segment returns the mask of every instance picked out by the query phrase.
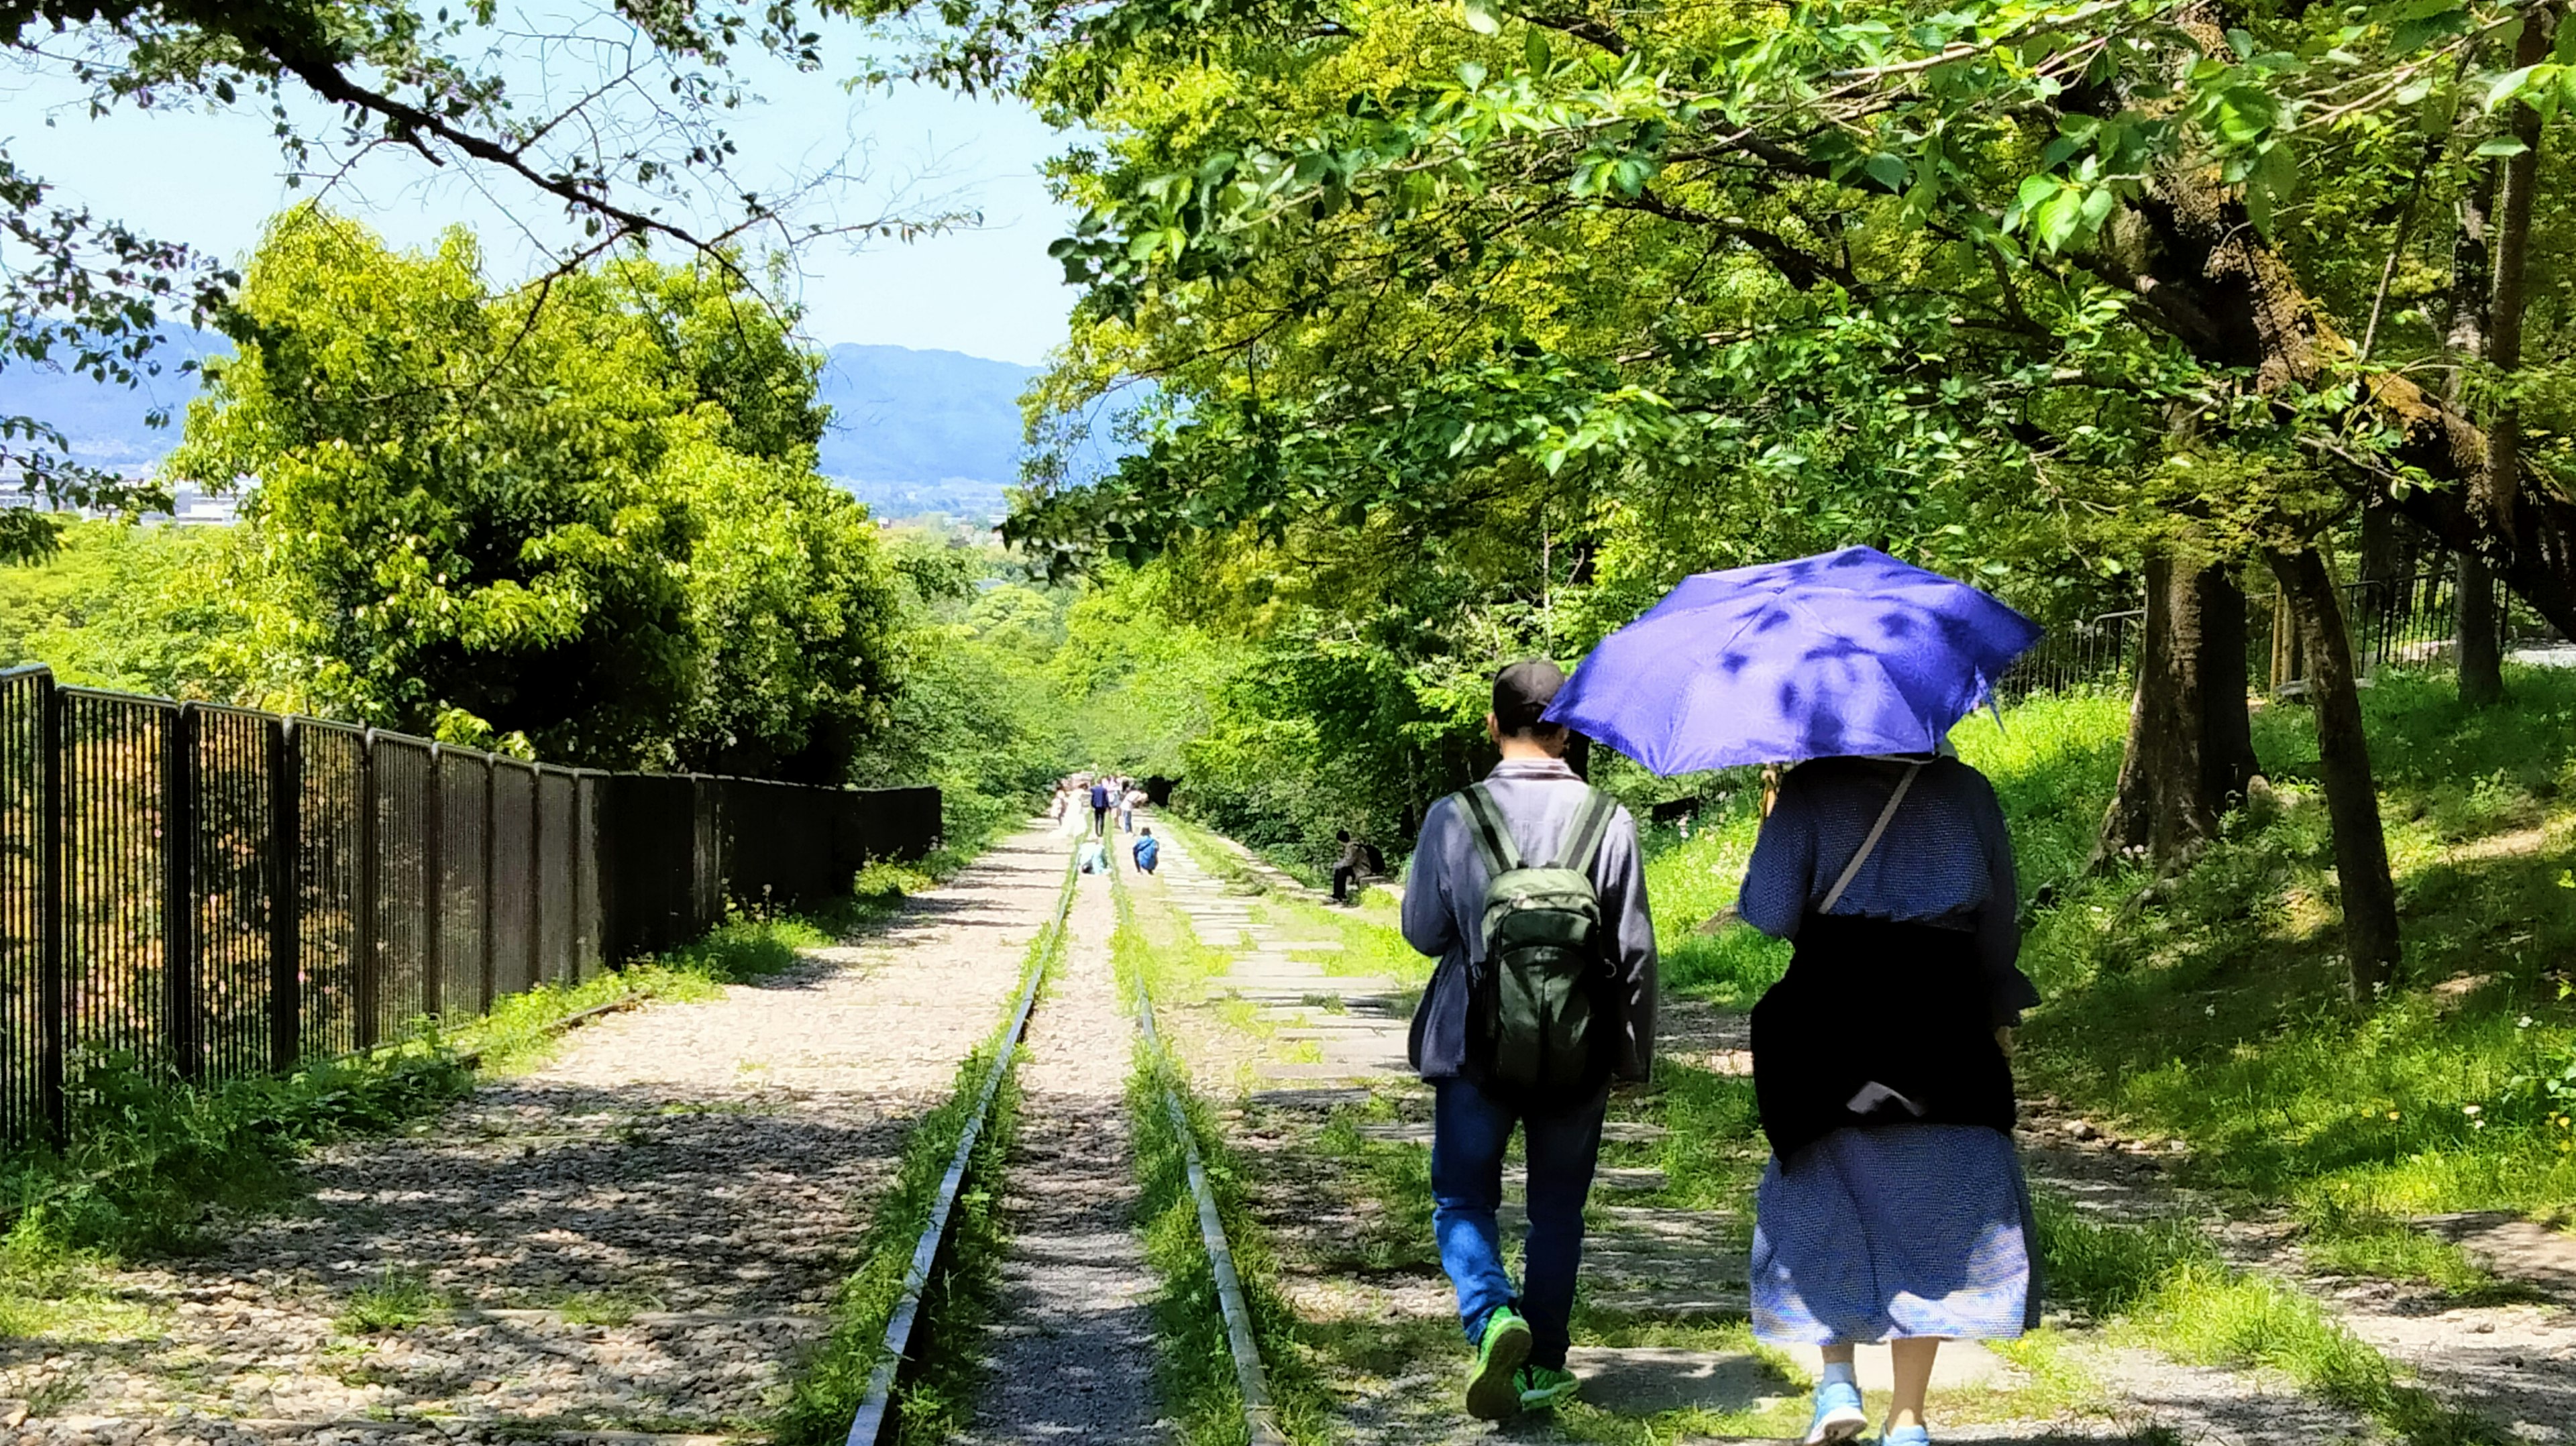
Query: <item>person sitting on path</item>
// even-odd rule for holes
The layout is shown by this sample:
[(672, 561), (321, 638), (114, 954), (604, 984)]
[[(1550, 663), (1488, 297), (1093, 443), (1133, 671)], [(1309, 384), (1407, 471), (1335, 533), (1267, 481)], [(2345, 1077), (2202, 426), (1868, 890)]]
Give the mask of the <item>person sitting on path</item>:
[(2039, 1321), (2030, 1197), (2010, 1134), (2015, 1116), (2008, 1030), (2039, 995), (2018, 967), (2017, 883), (2009, 834), (1989, 781), (1953, 756), (1819, 758), (1788, 772), (1759, 834), (1737, 905), (1745, 922), (1796, 945), (1789, 971), (1754, 1008), (1751, 1039), (1757, 1105), (1774, 1153), (1758, 1185), (1751, 1271), (1753, 1329), (1759, 1340), (1821, 1347), (1825, 1363), (1807, 1443), (1848, 1441), (1867, 1425), (1853, 1366), (1856, 1344), (1890, 1342), (1895, 1396), (1883, 1439), (1890, 1446), (1929, 1446), (1925, 1399), (1941, 1339), (2014, 1338)]
[(1083, 874), (1107, 873), (1111, 871), (1104, 843), (1098, 838), (1086, 837), (1077, 853), (1077, 870)]
[[(1553, 663), (1540, 659), (1508, 666), (1496, 677), (1487, 728), (1503, 757), (1482, 783), (1437, 801), (1427, 812), (1403, 891), (1401, 930), (1414, 949), (1440, 959), (1411, 1024), (1408, 1058), (1436, 1094), (1431, 1170), (1436, 1243), (1474, 1356), (1465, 1391), (1468, 1412), (1484, 1420), (1555, 1406), (1573, 1395), (1578, 1382), (1565, 1368), (1589, 1188), (1595, 1171), (1610, 1079), (1648, 1079), (1656, 1019), (1657, 959), (1634, 820), (1610, 798), (1591, 789), (1562, 761), (1569, 734), (1541, 718), (1565, 678)], [(1503, 1161), (1515, 1125), (1526, 1135), (1527, 1211), (1523, 1288), (1516, 1293), (1502, 1261), (1497, 1222)]]
[(1154, 874), (1158, 862), (1159, 845), (1149, 825), (1142, 831), (1131, 847), (1136, 871), (1145, 874)]

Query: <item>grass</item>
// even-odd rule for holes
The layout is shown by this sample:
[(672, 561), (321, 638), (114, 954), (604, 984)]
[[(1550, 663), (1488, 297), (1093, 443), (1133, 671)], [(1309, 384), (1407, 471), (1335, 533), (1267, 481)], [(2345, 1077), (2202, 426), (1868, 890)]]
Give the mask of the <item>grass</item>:
[[(875, 1203), (852, 1265), (831, 1300), (832, 1329), (820, 1349), (800, 1366), (771, 1432), (778, 1446), (825, 1446), (845, 1439), (882, 1353), (883, 1339), (937, 1191), (967, 1127), (1007, 1026), (1007, 1018), (957, 1067), (947, 1099), (915, 1122), (907, 1138), (895, 1182)], [(1000, 1179), (1019, 1114), (1015, 1071), (1005, 1072), (956, 1202), (947, 1269), (934, 1277), (922, 1303), (923, 1320), (937, 1327), (931, 1350), (895, 1399), (900, 1441), (943, 1441), (966, 1423), (977, 1379), (973, 1353), (946, 1344), (974, 1340), (987, 1311), (1003, 1240), (995, 1184)], [(1023, 966), (1022, 983), (1062, 955), (1062, 933), (1050, 928), (1031, 941)]]
[(441, 1318), (453, 1303), (431, 1285), (426, 1276), (414, 1269), (390, 1266), (379, 1272), (375, 1280), (350, 1292), (333, 1327), (346, 1335), (371, 1334), (402, 1330)]
[[(1238, 1446), (1245, 1438), (1243, 1402), (1218, 1303), (1214, 1271), (1200, 1231), (1196, 1202), (1187, 1178), (1186, 1150), (1164, 1099), (1177, 1098), (1218, 1205), (1220, 1220), (1246, 1297), (1256, 1343), (1279, 1424), (1293, 1442), (1319, 1442), (1331, 1436), (1327, 1403), (1307, 1363), (1310, 1348), (1292, 1309), (1277, 1289), (1278, 1263), (1266, 1238), (1243, 1205), (1239, 1169), (1220, 1132), (1171, 1056), (1138, 1040), (1127, 1092), (1139, 1193), (1135, 1220), (1158, 1285), (1153, 1306), (1161, 1352), (1156, 1381), (1167, 1414), (1179, 1422), (1185, 1446)], [(1168, 999), (1196, 989), (1224, 960), (1196, 943), (1155, 947), (1139, 924), (1123, 875), (1115, 887), (1118, 922), (1111, 944), (1113, 970), (1123, 999), (1133, 1002), (1140, 994)]]

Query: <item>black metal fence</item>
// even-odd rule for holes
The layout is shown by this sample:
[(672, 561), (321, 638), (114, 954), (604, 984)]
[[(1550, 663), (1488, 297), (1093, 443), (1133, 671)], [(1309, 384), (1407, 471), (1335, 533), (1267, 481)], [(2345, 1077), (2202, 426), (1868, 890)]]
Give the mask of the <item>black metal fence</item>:
[[(2447, 571), (2350, 584), (2342, 587), (2346, 627), (2358, 666), (2364, 670), (2445, 661), (2453, 657), (2458, 635), (2457, 573)], [(2017, 662), (1997, 690), (2007, 700), (2089, 686), (2125, 688), (2133, 683), (2135, 661), (2143, 636), (2145, 612), (2137, 608), (2052, 627), (2037, 648)], [(2248, 678), (2258, 687), (2276, 691), (2292, 688), (2306, 678), (2306, 665), (2274, 594), (2247, 599)], [(2526, 606), (2500, 593), (2497, 611), (2502, 643), (2506, 648), (2557, 640), (2556, 632)]]
[(918, 858), (940, 840), (940, 795), (934, 788), (847, 790), (713, 776), (622, 773), (553, 767), (331, 722), (58, 685), (43, 667), (0, 671), (0, 1140), (60, 1130), (84, 1061), (113, 1055), (190, 1080), (230, 1080), (375, 1046), (422, 1020), (471, 1014), (540, 983), (568, 983), (695, 937), (720, 919), (728, 901), (793, 907), (841, 893), (868, 860)]

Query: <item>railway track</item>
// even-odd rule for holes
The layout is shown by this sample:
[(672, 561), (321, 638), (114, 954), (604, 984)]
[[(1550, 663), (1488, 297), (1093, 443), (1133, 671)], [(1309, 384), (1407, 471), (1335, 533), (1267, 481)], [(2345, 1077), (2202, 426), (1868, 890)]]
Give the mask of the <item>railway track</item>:
[[(1069, 864), (1062, 890), (994, 1051), (994, 1064), (978, 1083), (971, 1114), (962, 1130), (914, 1247), (898, 1303), (890, 1316), (867, 1391), (849, 1427), (847, 1446), (874, 1446), (899, 1439), (904, 1390), (929, 1355), (929, 1340), (940, 1329), (930, 1305), (934, 1283), (954, 1257), (960, 1220), (959, 1201), (968, 1191), (1042, 1190), (1047, 1182), (1023, 1178), (1024, 1169), (1063, 1168), (1058, 1157), (1004, 1163), (1006, 1179), (979, 1178), (976, 1155), (1005, 1086), (1033, 1048), (1049, 1043), (1048, 991), (1065, 968), (1070, 949), (1069, 923), (1083, 879)], [(1251, 1446), (1284, 1446), (1233, 1253), (1186, 1108), (1172, 1083), (1176, 1072), (1155, 1029), (1152, 1002), (1140, 984), (1131, 1001), (1134, 1040), (1142, 1041), (1161, 1107), (1182, 1147), (1203, 1248), (1217, 1285), (1216, 1298)], [(995, 1321), (1000, 1332), (1040, 1328), (1042, 1322)], [(1090, 1187), (1090, 1181), (1061, 1182), (1077, 1192)], [(1098, 1049), (1096, 1039), (1079, 1047)]]

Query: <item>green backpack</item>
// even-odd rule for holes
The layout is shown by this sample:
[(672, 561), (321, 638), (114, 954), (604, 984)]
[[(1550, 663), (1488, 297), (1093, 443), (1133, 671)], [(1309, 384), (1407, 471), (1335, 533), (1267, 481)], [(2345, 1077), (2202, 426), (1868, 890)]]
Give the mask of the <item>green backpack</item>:
[(1599, 1086), (1609, 1073), (1611, 1051), (1597, 1039), (1609, 976), (1604, 921), (1589, 872), (1618, 805), (1608, 795), (1592, 790), (1569, 826), (1552, 865), (1525, 866), (1496, 803), (1480, 783), (1461, 794), (1472, 836), (1490, 877), (1482, 917), (1483, 957), (1471, 962), (1466, 1047), (1469, 1064), (1491, 1085), (1528, 1101), (1580, 1099)]

